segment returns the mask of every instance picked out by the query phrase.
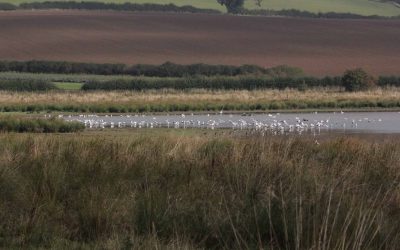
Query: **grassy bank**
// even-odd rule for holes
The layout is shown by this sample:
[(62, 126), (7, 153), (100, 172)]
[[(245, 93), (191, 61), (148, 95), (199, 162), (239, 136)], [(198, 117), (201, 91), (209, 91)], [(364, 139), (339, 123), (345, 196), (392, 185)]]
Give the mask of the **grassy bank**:
[(43, 119), (33, 118), (18, 116), (0, 116), (0, 132), (4, 132), (31, 133), (70, 133), (83, 131), (85, 128), (83, 124), (75, 122), (66, 122), (62, 120), (54, 119)]
[(189, 136), (182, 134), (159, 133), (155, 135), (146, 134), (114, 135), (46, 135), (0, 135), (0, 248), (56, 248), (147, 249), (248, 248), (301, 249), (396, 249), (400, 242), (400, 186), (400, 142), (370, 143), (354, 139), (337, 139), (316, 145), (312, 140), (302, 139), (219, 136), (216, 140), (212, 134), (196, 134)]
[(258, 111), (281, 110), (356, 109), (393, 109), (400, 108), (400, 90), (396, 88), (386, 88), (369, 91), (351, 93), (339, 91), (338, 89), (315, 89), (303, 91), (295, 90), (227, 91), (208, 91), (202, 90), (180, 91), (168, 90), (135, 92), (137, 91), (106, 91), (86, 92), (82, 91), (70, 92), (0, 92), (0, 111), (5, 112), (92, 112), (100, 113), (175, 112), (183, 112), (218, 111), (222, 110), (229, 111)]

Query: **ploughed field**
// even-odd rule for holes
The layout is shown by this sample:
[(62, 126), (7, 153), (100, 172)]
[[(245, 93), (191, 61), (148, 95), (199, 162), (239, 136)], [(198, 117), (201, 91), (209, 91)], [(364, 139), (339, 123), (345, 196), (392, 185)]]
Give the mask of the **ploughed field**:
[(400, 20), (340, 20), (253, 17), (218, 15), (151, 13), (138, 13), (103, 11), (16, 11), (0, 13), (1, 34), (0, 39), (0, 59), (5, 60), (53, 60), (85, 62), (134, 64), (139, 63), (159, 64), (168, 61), (183, 64), (195, 63), (222, 64), (256, 64), (266, 67), (284, 64), (303, 68), (307, 73), (314, 75), (336, 75), (349, 68), (362, 67), (374, 74), (388, 75), (397, 74), (400, 63)]

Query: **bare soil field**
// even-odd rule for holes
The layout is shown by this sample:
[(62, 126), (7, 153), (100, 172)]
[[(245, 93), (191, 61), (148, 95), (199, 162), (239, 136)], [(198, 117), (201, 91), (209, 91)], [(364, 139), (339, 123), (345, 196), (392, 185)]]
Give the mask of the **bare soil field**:
[(236, 65), (245, 64), (256, 64), (267, 67), (283, 64), (300, 67), (312, 75), (340, 74), (347, 68), (362, 67), (374, 74), (400, 74), (400, 20), (339, 20), (253, 17), (218, 15), (147, 13), (137, 13), (102, 11), (28, 11), (0, 12), (0, 60), (60, 60), (81, 62), (114, 63), (125, 63), (130, 64), (141, 63), (158, 64), (167, 61), (184, 64), (193, 63), (228, 64)]

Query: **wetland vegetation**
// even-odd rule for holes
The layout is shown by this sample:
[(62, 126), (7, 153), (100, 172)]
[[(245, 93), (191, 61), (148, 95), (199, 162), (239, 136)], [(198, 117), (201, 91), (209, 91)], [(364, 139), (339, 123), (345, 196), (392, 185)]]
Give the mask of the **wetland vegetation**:
[(0, 111), (5, 112), (69, 112), (92, 113), (143, 113), (172, 112), (200, 112), (239, 111), (243, 112), (256, 111), (303, 110), (307, 111), (324, 110), (395, 110), (400, 108), (400, 91), (396, 88), (391, 87), (357, 92), (344, 92), (337, 88), (320, 88), (305, 90), (288, 89), (284, 90), (257, 90), (249, 91), (219, 90), (215, 91), (207, 90), (189, 90), (185, 91), (169, 90), (123, 91), (62, 91), (28, 92), (0, 91)]
[(38, 135), (0, 134), (0, 202), (0, 247), (13, 248), (81, 248), (128, 249), (158, 248), (181, 249), (217, 248), (326, 249), (397, 249), (400, 237), (400, 185), (400, 143), (392, 140), (376, 143), (354, 138), (337, 138), (316, 144), (312, 139), (291, 137), (269, 137), (230, 135), (223, 132), (171, 132), (164, 130), (159, 132), (85, 133), (78, 135)]
[[(141, 0), (124, 4), (119, 0), (92, 2), (21, 0), (4, 0), (0, 5), (1, 13), (2, 33), (6, 39), (1, 40), (0, 57), (9, 60), (0, 62), (0, 249), (285, 249), (396, 250), (400, 244), (400, 141), (398, 126), (400, 119), (400, 79), (396, 61), (398, 29), (397, 11), (392, 3), (361, 0), (317, 0), (285, 0), (252, 1), (234, 0), (172, 0), (173, 4), (165, 4), (164, 0)], [(295, 18), (260, 18), (213, 14), (224, 13), (224, 4), (230, 14), (312, 17), (321, 19)], [(346, 113), (350, 111), (397, 111), (384, 113)], [(375, 77), (360, 69), (342, 72), (358, 65), (365, 68)], [(278, 112), (307, 112), (307, 114), (278, 114)], [(155, 13), (118, 12), (127, 11), (159, 11)], [(299, 9), (286, 9), (284, 2)], [(173, 118), (177, 129), (169, 129)], [(279, 63), (296, 65), (270, 67)], [(330, 132), (320, 134), (321, 126)], [(160, 13), (165, 12), (186, 12), (186, 14)], [(353, 20), (369, 18), (385, 20)], [(275, 6), (269, 11), (264, 6)]]

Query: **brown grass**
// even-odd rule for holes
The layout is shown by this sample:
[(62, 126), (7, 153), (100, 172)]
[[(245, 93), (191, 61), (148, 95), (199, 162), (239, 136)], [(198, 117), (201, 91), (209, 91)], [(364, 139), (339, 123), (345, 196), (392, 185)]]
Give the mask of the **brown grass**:
[(0, 92), (0, 105), (21, 104), (102, 104), (106, 103), (121, 104), (148, 104), (195, 103), (199, 102), (220, 103), (256, 103), (270, 101), (306, 101), (310, 100), (319, 101), (337, 101), (344, 100), (353, 101), (366, 100), (375, 101), (400, 100), (400, 89), (396, 88), (386, 88), (360, 92), (343, 92), (336, 89), (316, 89), (301, 91), (291, 89), (283, 90), (233, 91), (209, 91), (205, 90), (179, 91), (171, 90), (135, 92), (137, 91), (124, 91), (120, 92), (116, 91), (76, 92), (44, 92), (40, 93), (24, 92)]
[(92, 11), (17, 11), (8, 13), (0, 13), (1, 32), (0, 41), (0, 58), (11, 60), (28, 60), (33, 59), (123, 63), (148, 63), (155, 64), (170, 61), (183, 64), (200, 62), (214, 64), (256, 64), (267, 67), (286, 64), (304, 68), (307, 73), (315, 75), (339, 74), (349, 68), (362, 67), (374, 74), (399, 74), (400, 57), (396, 56), (400, 54), (400, 20), (338, 20), (250, 17), (243, 17), (223, 15), (198, 15), (154, 13), (128, 13)]
[(182, 132), (178, 135), (164, 130), (158, 133), (131, 132), (130, 134), (108, 133), (103, 134), (37, 135), (0, 134), (0, 248), (9, 249), (352, 249), (398, 249), (400, 242), (400, 142), (395, 140), (378, 144), (352, 138), (338, 138), (315, 144), (311, 138), (274, 137), (240, 137), (225, 135), (216, 136), (214, 132), (186, 135)]

